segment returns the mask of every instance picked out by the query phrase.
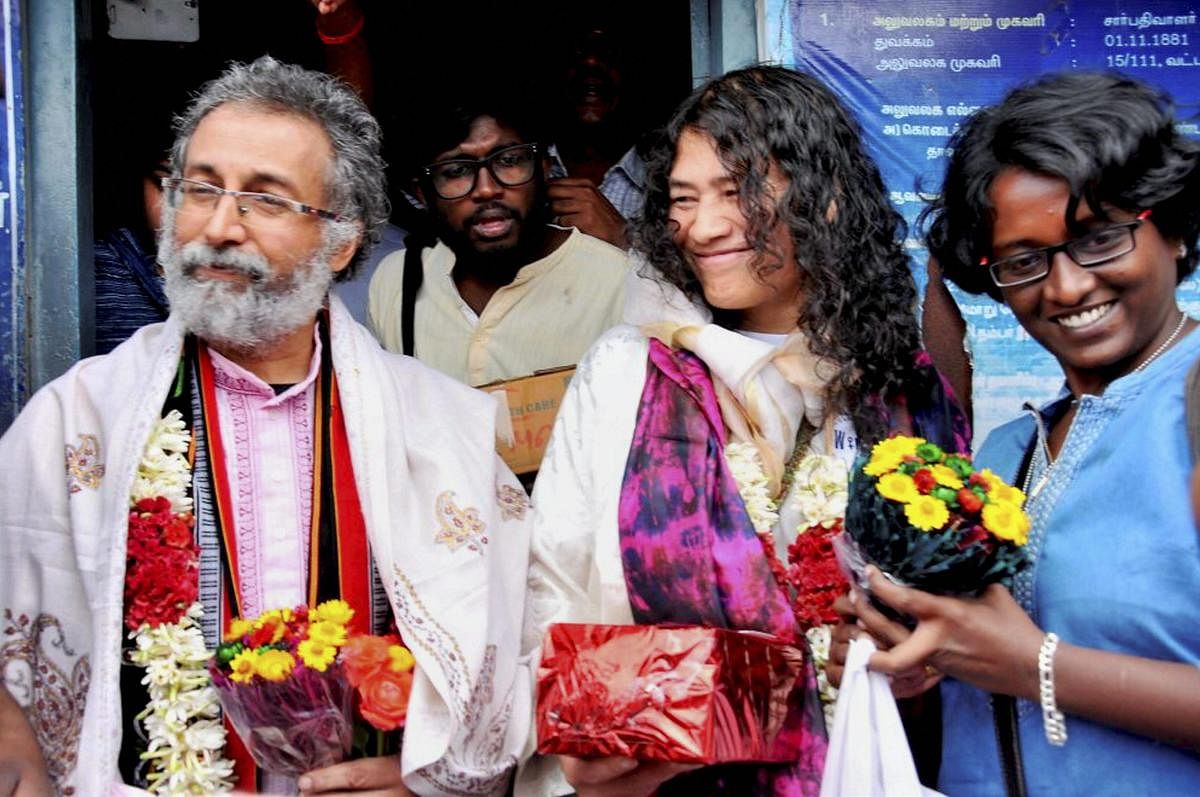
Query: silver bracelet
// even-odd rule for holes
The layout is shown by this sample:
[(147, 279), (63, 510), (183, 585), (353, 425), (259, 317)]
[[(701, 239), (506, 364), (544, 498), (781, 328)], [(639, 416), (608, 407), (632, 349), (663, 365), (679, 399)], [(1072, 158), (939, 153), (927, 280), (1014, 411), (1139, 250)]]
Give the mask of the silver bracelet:
[(1040, 701), (1043, 718), (1044, 733), (1049, 744), (1058, 747), (1063, 746), (1067, 740), (1067, 734), (1064, 715), (1057, 707), (1055, 695), (1054, 672), (1054, 657), (1060, 638), (1054, 633), (1047, 633), (1039, 650), (1037, 663), (1038, 667)]

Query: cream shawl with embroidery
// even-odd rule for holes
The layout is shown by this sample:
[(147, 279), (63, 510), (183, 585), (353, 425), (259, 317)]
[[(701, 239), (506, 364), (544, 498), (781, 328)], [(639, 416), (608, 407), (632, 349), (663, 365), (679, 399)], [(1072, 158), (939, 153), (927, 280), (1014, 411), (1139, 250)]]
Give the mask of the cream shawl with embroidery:
[[(502, 795), (530, 728), (531, 678), (519, 644), (528, 552), (527, 500), (515, 479), (494, 453), (495, 401), (407, 358), (384, 352), (336, 299), (331, 299), (331, 342), (354, 469), (369, 537), (401, 631), (418, 662), (402, 758), (406, 784), (420, 794)], [(102, 795), (116, 779), (121, 730), (119, 682), (127, 506), (134, 473), (181, 356), (182, 333), (173, 320), (144, 328), (109, 356), (87, 359), (37, 393), (0, 442), (0, 667), (6, 685), (28, 712), (58, 789), (81, 795)]]

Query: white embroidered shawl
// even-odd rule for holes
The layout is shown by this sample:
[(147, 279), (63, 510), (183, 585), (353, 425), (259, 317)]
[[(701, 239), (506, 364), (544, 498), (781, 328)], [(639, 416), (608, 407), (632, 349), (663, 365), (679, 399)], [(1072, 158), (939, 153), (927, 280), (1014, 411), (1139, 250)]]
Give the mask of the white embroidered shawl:
[[(402, 767), (408, 787), (421, 794), (501, 795), (530, 729), (531, 678), (519, 644), (528, 554), (527, 498), (494, 451), (495, 402), (409, 358), (384, 352), (334, 297), (331, 301), (331, 341), (354, 470), (369, 538), (402, 635), (418, 660), (402, 755)], [(119, 778), (116, 761), (121, 738), (119, 679), (128, 498), (136, 466), (177, 369), (183, 336), (173, 319), (143, 329), (108, 356), (86, 359), (36, 394), (0, 442), (0, 671), (8, 688), (27, 710), (59, 791), (98, 796)]]

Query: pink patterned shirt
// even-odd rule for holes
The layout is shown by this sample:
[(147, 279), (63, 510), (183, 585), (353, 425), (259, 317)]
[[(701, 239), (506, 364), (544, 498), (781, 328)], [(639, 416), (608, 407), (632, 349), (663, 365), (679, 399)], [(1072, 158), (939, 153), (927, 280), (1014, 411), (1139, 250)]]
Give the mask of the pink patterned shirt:
[(315, 348), (307, 377), (280, 394), (260, 378), (209, 348), (214, 370), (215, 393), (236, 534), (243, 615), (251, 618), (267, 610), (304, 604), (313, 506), (315, 383), (320, 367), (321, 341), (314, 330)]

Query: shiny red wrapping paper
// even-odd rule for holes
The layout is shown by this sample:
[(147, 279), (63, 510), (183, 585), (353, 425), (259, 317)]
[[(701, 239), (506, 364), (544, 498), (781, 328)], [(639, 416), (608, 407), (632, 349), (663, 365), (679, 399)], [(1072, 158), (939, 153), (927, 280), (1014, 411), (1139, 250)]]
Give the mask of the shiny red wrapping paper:
[(795, 760), (797, 752), (780, 732), (789, 711), (789, 698), (803, 673), (803, 652), (775, 637), (762, 633), (687, 626), (619, 626), (584, 624), (554, 624), (546, 634), (538, 676), (537, 715), (539, 753), (585, 757), (616, 756), (685, 763), (784, 762)]

